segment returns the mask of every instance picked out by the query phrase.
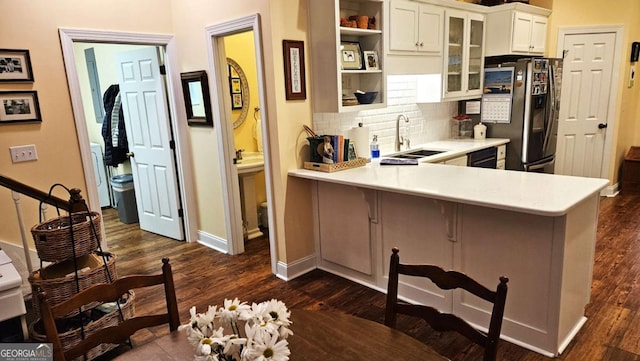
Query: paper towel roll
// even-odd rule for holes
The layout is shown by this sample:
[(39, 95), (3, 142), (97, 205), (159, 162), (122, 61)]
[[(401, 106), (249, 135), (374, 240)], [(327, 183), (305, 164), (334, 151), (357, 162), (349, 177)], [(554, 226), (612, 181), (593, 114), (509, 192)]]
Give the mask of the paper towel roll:
[(347, 135), (351, 142), (355, 143), (355, 147), (358, 157), (371, 158), (369, 147), (370, 139), (370, 131), (369, 127), (363, 126), (361, 127), (354, 127), (349, 130)]

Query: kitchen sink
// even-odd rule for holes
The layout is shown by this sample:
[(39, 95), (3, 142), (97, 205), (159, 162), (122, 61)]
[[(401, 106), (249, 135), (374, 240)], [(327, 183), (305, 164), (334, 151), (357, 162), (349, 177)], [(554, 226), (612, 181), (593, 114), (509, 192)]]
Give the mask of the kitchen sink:
[(413, 150), (398, 154), (388, 156), (392, 158), (415, 159), (417, 159), (438, 154), (445, 152), (444, 150), (438, 150), (420, 149), (416, 149), (418, 150)]

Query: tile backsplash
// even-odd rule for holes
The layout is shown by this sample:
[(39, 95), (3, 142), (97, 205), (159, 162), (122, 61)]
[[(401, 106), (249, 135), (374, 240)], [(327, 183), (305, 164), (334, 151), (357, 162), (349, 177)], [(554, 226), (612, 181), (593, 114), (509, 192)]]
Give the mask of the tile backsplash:
[(389, 76), (387, 80), (387, 107), (383, 108), (356, 112), (340, 113), (313, 113), (313, 129), (318, 134), (343, 134), (352, 127), (357, 127), (359, 122), (370, 128), (370, 141), (374, 134), (378, 135), (378, 143), (382, 154), (387, 154), (394, 151), (396, 128), (396, 122), (399, 115), (404, 114), (409, 120), (409, 124), (402, 121), (400, 125), (400, 134), (406, 138), (408, 132), (411, 148), (426, 142), (450, 138), (450, 120), (458, 111), (458, 102), (431, 103), (417, 104), (416, 99), (417, 79), (410, 75)]

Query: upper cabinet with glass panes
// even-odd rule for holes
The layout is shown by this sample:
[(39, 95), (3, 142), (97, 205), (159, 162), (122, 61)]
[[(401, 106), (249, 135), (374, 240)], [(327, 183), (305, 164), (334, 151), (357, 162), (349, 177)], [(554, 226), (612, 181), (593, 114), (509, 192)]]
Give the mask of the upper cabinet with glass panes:
[(443, 99), (463, 99), (476, 98), (482, 95), (482, 86), (484, 62), (484, 15), (482, 14), (454, 9), (445, 9), (445, 38), (443, 63)]

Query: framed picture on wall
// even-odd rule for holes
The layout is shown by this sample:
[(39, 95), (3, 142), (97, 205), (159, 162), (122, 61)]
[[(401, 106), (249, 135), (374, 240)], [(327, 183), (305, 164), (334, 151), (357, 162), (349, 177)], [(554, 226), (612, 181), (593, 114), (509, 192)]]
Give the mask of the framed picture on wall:
[(241, 92), (236, 94), (232, 94), (232, 109), (241, 109), (243, 105), (242, 96)]
[(305, 71), (304, 58), (304, 41), (283, 40), (283, 53), (284, 61), (286, 100), (302, 100), (306, 99)]
[(29, 53), (29, 50), (22, 50), (0, 49), (0, 82), (32, 82), (34, 81)]
[(38, 99), (36, 91), (2, 91), (0, 94), (0, 124), (24, 122), (41, 122), (41, 118)]
[(231, 78), (231, 92), (232, 94), (241, 93), (241, 82), (239, 78)]

